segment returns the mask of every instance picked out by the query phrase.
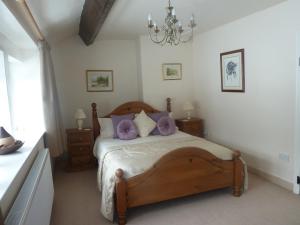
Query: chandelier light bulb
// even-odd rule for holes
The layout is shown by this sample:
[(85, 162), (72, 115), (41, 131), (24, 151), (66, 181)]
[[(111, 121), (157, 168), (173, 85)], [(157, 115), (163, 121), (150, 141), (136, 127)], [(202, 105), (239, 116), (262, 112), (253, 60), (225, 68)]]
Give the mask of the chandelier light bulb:
[(148, 17), (148, 27), (152, 28), (153, 27), (153, 23), (151, 14), (149, 14)]
[(172, 12), (172, 16), (176, 16), (176, 12), (174, 8), (173, 8)]

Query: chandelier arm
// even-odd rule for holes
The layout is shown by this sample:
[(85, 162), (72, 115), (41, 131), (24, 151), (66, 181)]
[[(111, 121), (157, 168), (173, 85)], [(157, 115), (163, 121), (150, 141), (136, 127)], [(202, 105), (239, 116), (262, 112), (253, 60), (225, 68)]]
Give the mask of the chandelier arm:
[(176, 46), (180, 44), (181, 40), (180, 42), (180, 38), (181, 34), (179, 32), (179, 36), (177, 30), (175, 30), (174, 34), (175, 32), (175, 38), (176, 42), (173, 43), (176, 45)]
[(191, 29), (191, 33), (187, 39), (185, 40), (183, 39), (181, 33), (179, 38), (181, 43), (186, 43), (191, 41), (192, 39), (193, 41), (193, 32), (194, 34), (193, 29)]
[(162, 46), (166, 44), (167, 35), (165, 31), (165, 34), (161, 42), (161, 44)]
[(165, 34), (164, 37), (160, 40), (158, 40), (157, 35), (156, 33), (155, 37), (156, 35), (156, 41), (153, 37), (154, 34), (150, 32), (152, 31), (149, 29), (148, 30), (150, 38), (154, 43), (159, 44), (160, 44), (165, 40), (166, 36)]

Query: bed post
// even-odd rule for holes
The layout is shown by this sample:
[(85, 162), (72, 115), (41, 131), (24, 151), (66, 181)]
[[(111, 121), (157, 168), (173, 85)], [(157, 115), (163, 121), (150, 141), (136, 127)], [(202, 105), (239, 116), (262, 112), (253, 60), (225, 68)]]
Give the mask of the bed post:
[(94, 141), (100, 134), (100, 125), (98, 119), (97, 111), (97, 107), (96, 103), (93, 103), (91, 104), (92, 108), (92, 125), (93, 133)]
[(167, 103), (167, 112), (169, 112), (169, 114), (172, 110), (171, 109), (171, 98), (168, 98), (166, 99)]
[(241, 195), (241, 191), (243, 183), (243, 165), (241, 160), (240, 159), (240, 155), (241, 157), (240, 151), (234, 151), (234, 160), (233, 158), (234, 164), (234, 170), (233, 179), (234, 177), (233, 186), (233, 195), (237, 197), (238, 197)]
[(122, 169), (117, 169), (115, 174), (116, 176), (116, 205), (118, 216), (118, 224), (120, 225), (124, 225), (126, 224), (126, 220), (127, 202), (126, 196), (127, 194), (127, 185), (125, 180), (123, 176), (124, 176), (124, 173)]

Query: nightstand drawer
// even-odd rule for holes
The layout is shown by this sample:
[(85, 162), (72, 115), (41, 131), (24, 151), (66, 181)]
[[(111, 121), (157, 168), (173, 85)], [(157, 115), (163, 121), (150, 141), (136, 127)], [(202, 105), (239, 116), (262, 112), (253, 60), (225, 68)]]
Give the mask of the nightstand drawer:
[(193, 130), (198, 130), (198, 132), (201, 127), (201, 124), (199, 123), (187, 123), (183, 125), (184, 129)]
[(71, 164), (74, 166), (78, 165), (87, 164), (91, 162), (91, 157), (87, 155), (88, 156), (76, 156), (75, 158), (75, 156), (71, 158)]
[(69, 151), (71, 155), (78, 156), (83, 155), (87, 155), (91, 154), (90, 145), (80, 145), (82, 146), (78, 145), (80, 146), (70, 146), (70, 147)]
[(199, 136), (200, 134), (200, 128), (190, 127), (188, 128), (186, 128), (185, 127), (184, 132), (188, 133), (192, 135)]
[(91, 142), (91, 138), (90, 134), (86, 133), (88, 134), (76, 133), (74, 133), (68, 136), (68, 142), (72, 144), (85, 143), (89, 143)]
[(191, 135), (201, 137), (201, 132), (198, 131), (200, 130), (190, 130), (185, 132)]

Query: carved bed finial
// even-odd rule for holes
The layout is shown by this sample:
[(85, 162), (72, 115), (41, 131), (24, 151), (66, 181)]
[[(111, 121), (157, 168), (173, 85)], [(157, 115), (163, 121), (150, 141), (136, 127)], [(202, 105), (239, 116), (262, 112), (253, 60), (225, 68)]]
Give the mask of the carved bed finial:
[(234, 151), (233, 152), (233, 157), (234, 159), (238, 159), (241, 155), (240, 151), (236, 150)]
[(167, 112), (171, 112), (172, 111), (171, 108), (171, 98), (168, 98), (166, 99), (167, 103)]
[(119, 168), (119, 169), (116, 170), (115, 174), (117, 178), (122, 179), (124, 174), (123, 170)]

